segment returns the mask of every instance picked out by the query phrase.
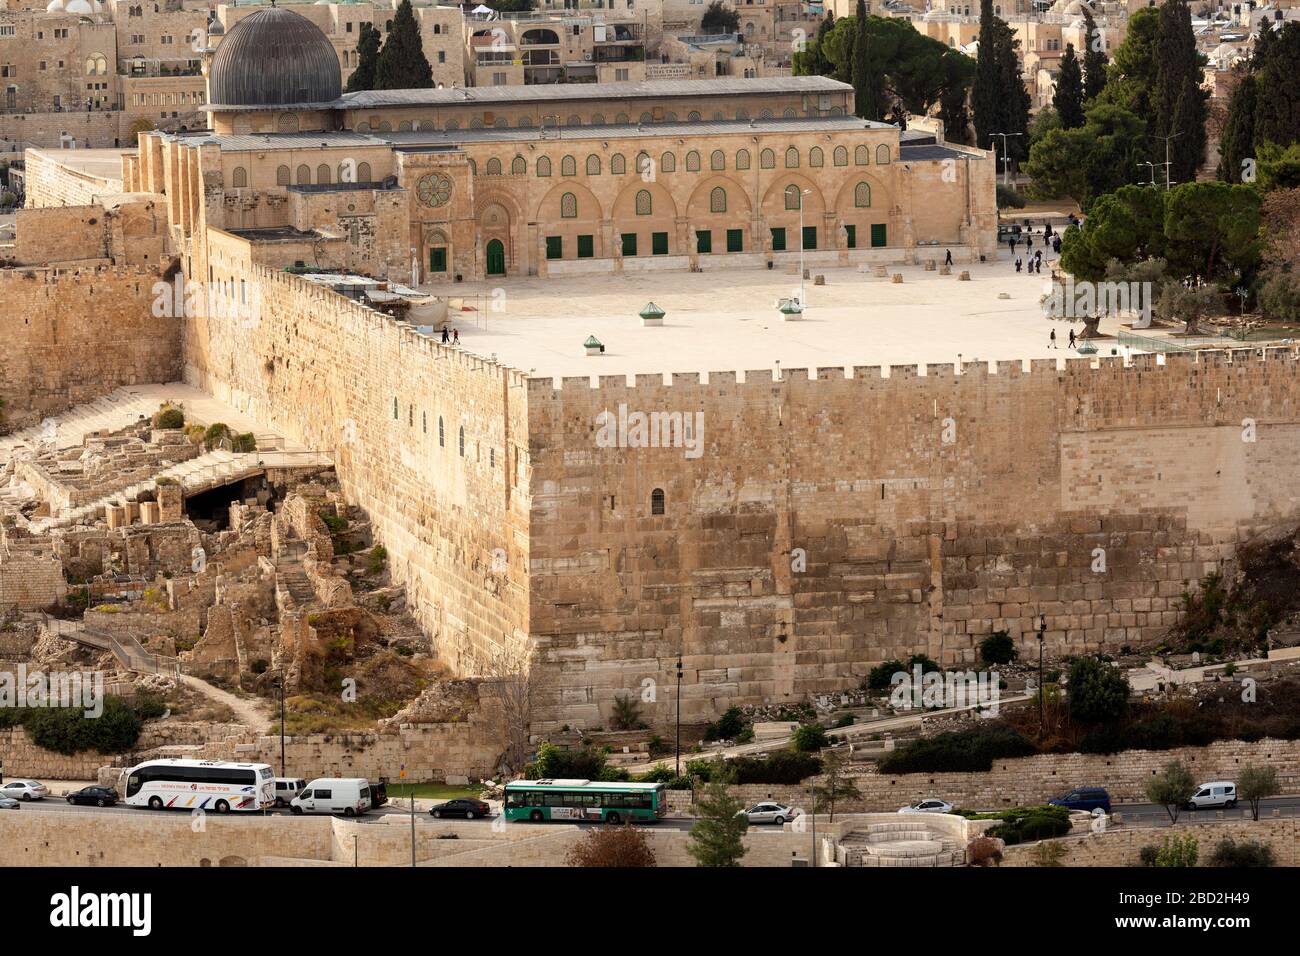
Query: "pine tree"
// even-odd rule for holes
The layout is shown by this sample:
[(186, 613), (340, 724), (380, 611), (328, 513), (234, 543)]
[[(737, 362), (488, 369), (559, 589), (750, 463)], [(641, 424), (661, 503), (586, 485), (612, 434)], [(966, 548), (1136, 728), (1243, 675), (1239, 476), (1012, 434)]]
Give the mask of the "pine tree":
[(357, 57), (357, 64), (346, 85), (345, 92), (355, 92), (371, 90), (375, 87), (376, 68), (380, 47), (380, 36), (377, 29), (363, 21), (360, 26), (359, 38), (356, 49)]
[(1085, 7), (1084, 11), (1085, 29), (1085, 49), (1083, 57), (1084, 97), (1085, 101), (1092, 101), (1101, 93), (1106, 84), (1107, 58), (1103, 48), (1103, 40), (1091, 13)]
[(1270, 31), (1269, 38), (1256, 46), (1256, 66), (1260, 92), (1255, 123), (1255, 132), (1257, 140), (1271, 142), (1284, 147), (1300, 141), (1300, 22), (1290, 20), (1278, 31)]
[(383, 90), (429, 88), (433, 86), (431, 67), (423, 52), (418, 25), (413, 12), (410, 0), (402, 0), (394, 15), (391, 29), (377, 59), (375, 88)]
[(829, 75), (833, 70), (833, 65), (828, 57), (826, 47), (829, 36), (835, 25), (834, 13), (827, 10), (827, 14), (820, 25), (816, 37), (816, 49), (815, 53), (816, 73), (820, 75)]
[(1083, 79), (1079, 61), (1076, 55), (1072, 44), (1068, 44), (1061, 61), (1053, 99), (1053, 105), (1060, 119), (1062, 128), (1070, 130), (1084, 125)]
[(748, 827), (748, 818), (742, 813), (746, 805), (728, 791), (729, 776), (723, 758), (718, 758), (711, 765), (710, 780), (696, 803), (696, 823), (691, 827), (688, 851), (700, 867), (735, 867), (746, 851), (741, 838)]
[(1031, 99), (1023, 81), (1019, 41), (1007, 23), (999, 18), (995, 18), (994, 42), (1000, 90), (1000, 131), (1019, 135), (1007, 138), (1007, 154), (1017, 163), (1026, 158), (1028, 153), (1028, 130)]
[(1169, 175), (1174, 182), (1192, 182), (1203, 159), (1205, 146), (1206, 94), (1201, 90), (1202, 66), (1191, 24), (1190, 12), (1185, 0), (1169, 0), (1160, 8), (1155, 48), (1155, 82), (1151, 98), (1153, 129), (1157, 148), (1164, 147), (1164, 140), (1168, 137)]
[(1242, 181), (1243, 161), (1255, 157), (1255, 124), (1258, 94), (1258, 85), (1255, 76), (1248, 74), (1241, 79), (1229, 102), (1227, 119), (1219, 141), (1220, 161), (1216, 175), (1221, 181), (1233, 183)]
[(995, 30), (995, 20), (992, 0), (981, 0), (976, 73), (972, 89), (972, 109), (977, 145), (984, 149), (992, 148), (992, 133), (1001, 131), (999, 110), (1001, 101), (996, 55)]
[(852, 73), (855, 98), (855, 112), (858, 117), (870, 120), (880, 120), (878, 101), (879, 97), (879, 90), (875, 83), (871, 52), (871, 43), (868, 33), (865, 0), (857, 0), (855, 14), (853, 64)]

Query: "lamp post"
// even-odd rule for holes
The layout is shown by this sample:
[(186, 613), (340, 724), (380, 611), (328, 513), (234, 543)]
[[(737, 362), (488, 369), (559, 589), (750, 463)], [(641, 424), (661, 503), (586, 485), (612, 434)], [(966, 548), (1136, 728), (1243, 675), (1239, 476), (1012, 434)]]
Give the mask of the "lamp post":
[(681, 692), (683, 673), (683, 663), (680, 649), (676, 665), (676, 674), (677, 690), (675, 700), (676, 711), (675, 776), (680, 776), (680, 716)]
[(1156, 186), (1155, 173), (1154, 171), (1156, 164), (1150, 161), (1144, 161), (1137, 164), (1139, 167), (1144, 166), (1150, 167), (1149, 168), (1151, 179), (1146, 185), (1152, 186), (1152, 187)]
[(805, 189), (800, 192), (799, 205), (800, 226), (799, 231), (799, 250), (800, 254), (799, 261), (800, 288), (799, 301), (800, 311), (802, 312), (805, 306), (804, 263), (804, 196), (811, 194), (812, 189)]
[(276, 683), (279, 692), (280, 726), (280, 749), (281, 777), (287, 777), (285, 753), (285, 677), (283, 667), (280, 667)]
[(1045, 723), (1045, 688), (1043, 682), (1043, 650), (1045, 642), (1045, 636), (1046, 626), (1045, 615), (1040, 613), (1038, 631), (1039, 657), (1038, 673), (1039, 693), (1040, 727), (1040, 741), (1044, 735)]
[(1009, 164), (1008, 145), (1007, 141), (1008, 137), (1016, 137), (1023, 136), (1023, 133), (1004, 133), (992, 132), (989, 137), (1002, 137), (1003, 141), (1003, 185), (1008, 186), (1007, 180), (1009, 169)]

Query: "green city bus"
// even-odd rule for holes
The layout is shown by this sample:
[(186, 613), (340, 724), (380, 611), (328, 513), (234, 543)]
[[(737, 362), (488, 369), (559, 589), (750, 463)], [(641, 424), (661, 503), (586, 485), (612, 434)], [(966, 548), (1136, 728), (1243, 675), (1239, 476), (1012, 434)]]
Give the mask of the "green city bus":
[(505, 789), (504, 813), (506, 820), (528, 820), (536, 822), (547, 820), (606, 822), (615, 824), (627, 821), (653, 822), (667, 814), (666, 787), (661, 783), (605, 782), (576, 779), (546, 779), (542, 780), (523, 780), (507, 783)]

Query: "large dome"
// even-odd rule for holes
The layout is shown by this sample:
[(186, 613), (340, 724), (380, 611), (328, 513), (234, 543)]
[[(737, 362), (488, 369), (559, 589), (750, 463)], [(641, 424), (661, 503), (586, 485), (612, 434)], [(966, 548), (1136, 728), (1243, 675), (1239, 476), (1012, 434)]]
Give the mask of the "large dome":
[(216, 49), (209, 71), (210, 104), (230, 106), (269, 106), (333, 101), (341, 95), (341, 69), (337, 55), (324, 33), (306, 18), (287, 9), (271, 6), (240, 20), (225, 36)]

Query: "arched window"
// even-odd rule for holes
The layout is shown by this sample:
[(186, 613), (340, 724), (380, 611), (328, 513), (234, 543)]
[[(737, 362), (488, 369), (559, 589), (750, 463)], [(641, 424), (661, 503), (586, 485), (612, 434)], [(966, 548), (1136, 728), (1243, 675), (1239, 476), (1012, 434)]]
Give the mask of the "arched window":
[(397, 420), (399, 416), (398, 398), (394, 395), (393, 402), (393, 419)]
[(464, 427), (460, 425), (458, 442), (459, 446), (459, 455), (464, 458), (465, 448), (465, 436)]
[[(471, 119), (469, 125), (469, 129), (473, 130), (478, 129), (483, 129), (484, 125), (482, 119), (476, 117)], [(381, 124), (381, 130), (383, 125)]]
[(439, 447), (445, 447), (444, 423), (442, 416), (439, 416), (438, 421), (438, 441)]
[(311, 175), (309, 167), (304, 164), (297, 166), (296, 177), (296, 184), (311, 184)]
[(738, 170), (750, 170), (751, 158), (749, 151), (745, 149), (737, 150), (735, 161), (735, 168)]
[(624, 175), (626, 172), (626, 164), (625, 157), (621, 154), (614, 154), (610, 160), (610, 171), (612, 175)]
[(234, 169), (232, 173), (232, 188), (242, 188), (248, 186), (247, 177), (247, 172), (244, 167), (240, 166)]
[(318, 184), (329, 184), (331, 181), (331, 171), (329, 166), (325, 164), (319, 164), (316, 175)]
[(727, 199), (725, 189), (720, 186), (712, 189), (710, 196), (710, 213), (725, 213), (727, 209)]
[(676, 164), (675, 154), (671, 152), (666, 152), (661, 156), (660, 167), (663, 172), (675, 172)]
[(277, 168), (276, 181), (278, 185), (286, 186), (290, 184), (291, 171), (287, 165), (282, 165)]
[(748, 111), (745, 109), (739, 109), (736, 111), (735, 118), (739, 121), (747, 121), (750, 117)]
[(698, 172), (700, 169), (700, 157), (697, 151), (692, 150), (687, 153), (686, 158), (686, 171), (691, 172)]
[(725, 169), (725, 154), (720, 150), (714, 150), (711, 154), (710, 164), (711, 170), (720, 171)]
[(623, 125), (629, 123), (629, 116), (625, 113), (620, 113), (616, 115), (615, 122), (616, 125)]
[(760, 111), (759, 118), (765, 120), (774, 118), (770, 109), (764, 109)]
[(511, 171), (512, 175), (522, 175), (526, 174), (526, 161), (521, 155), (517, 155), (512, 159)]
[(635, 214), (639, 216), (647, 216), (652, 214), (652, 194), (647, 190), (641, 190), (636, 194), (635, 201)]
[(790, 210), (797, 210), (801, 208), (801, 193), (799, 187), (794, 184), (790, 184), (784, 189), (785, 209)]
[(582, 121), (580, 116), (573, 114), (568, 117), (566, 121), (566, 125), (572, 127), (582, 125)]
[(891, 155), (889, 146), (885, 144), (880, 144), (876, 150), (876, 160), (877, 164), (885, 165), (891, 163)]
[(678, 118), (676, 113), (672, 111), (669, 111), (664, 114), (664, 121), (668, 123), (672, 123), (677, 122)]
[(760, 154), (760, 167), (764, 169), (771, 169), (775, 167), (775, 155), (773, 150), (769, 149), (763, 149)]
[(692, 111), (688, 113), (687, 120), (690, 122), (697, 122), (701, 120), (701, 114), (697, 111)]
[(592, 154), (586, 158), (586, 175), (591, 176), (598, 176), (601, 172), (601, 160), (598, 155)]
[(811, 147), (809, 155), (809, 163), (810, 167), (824, 167), (824, 159), (822, 150), (818, 147)]
[(592, 115), (591, 122), (592, 125), (605, 125), (605, 118), (603, 114), (597, 113)]
[(570, 155), (562, 158), (561, 165), (561, 172), (562, 176), (576, 176), (576, 159)]
[(485, 172), (487, 176), (500, 176), (502, 173), (502, 165), (500, 159), (496, 157), (492, 157), (487, 161)]
[(665, 493), (663, 489), (657, 488), (652, 491), (651, 498), (651, 515), (665, 515)]
[(576, 196), (572, 193), (566, 193), (562, 195), (560, 203), (560, 214), (561, 218), (577, 218), (577, 203)]
[(794, 147), (789, 147), (785, 153), (785, 168), (798, 168), (800, 164), (800, 155), (798, 149)]
[(797, 111), (792, 107), (787, 107), (783, 112), (783, 118), (797, 118)]
[(445, 126), (445, 130), (450, 131), (455, 131), (460, 129), (460, 125), (459, 120), (451, 119), (446, 122)]
[(357, 182), (367, 183), (372, 181), (372, 174), (370, 165), (364, 162), (357, 165)]
[(865, 182), (858, 182), (855, 187), (854, 196), (854, 206), (860, 208), (869, 208), (871, 205), (871, 192), (870, 185)]
[(550, 177), (552, 173), (551, 168), (551, 162), (549, 158), (543, 156), (537, 160), (536, 171), (538, 177)]
[(856, 165), (869, 165), (869, 148), (865, 145), (860, 145), (856, 147), (854, 160)]
[(640, 115), (639, 122), (642, 124), (648, 124), (653, 122), (653, 114), (650, 112), (644, 112)]
[(847, 166), (848, 162), (848, 152), (845, 146), (837, 146), (833, 152), (833, 162), (834, 166)]

